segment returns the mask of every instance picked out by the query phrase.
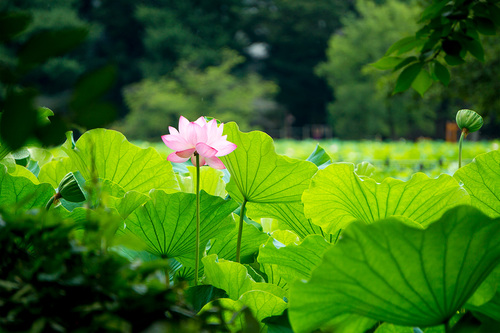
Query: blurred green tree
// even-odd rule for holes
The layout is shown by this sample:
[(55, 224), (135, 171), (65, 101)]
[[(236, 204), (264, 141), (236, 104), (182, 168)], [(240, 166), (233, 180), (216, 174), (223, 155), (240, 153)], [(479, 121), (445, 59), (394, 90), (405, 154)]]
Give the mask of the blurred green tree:
[(389, 0), (379, 5), (369, 0), (358, 0), (356, 8), (360, 16), (350, 15), (342, 20), (343, 28), (331, 38), (327, 54), (328, 60), (317, 67), (317, 74), (326, 78), (334, 92), (335, 99), (328, 107), (331, 123), (335, 132), (339, 137), (351, 139), (373, 138), (374, 136), (396, 138), (434, 135), (435, 106), (428, 100), (419, 100), (412, 92), (390, 98), (394, 77), (387, 73), (383, 73), (367, 65), (381, 57), (392, 42), (407, 33), (415, 30), (417, 26), (415, 22), (419, 9), (415, 4), (393, 0)]
[(180, 61), (187, 61), (201, 69), (219, 63), (225, 48), (229, 48), (241, 52), (244, 46), (245, 41), (238, 38), (238, 33), (241, 29), (241, 16), (243, 12), (243, 2), (239, 0), (189, 0), (181, 1), (164, 0), (160, 1), (144, 1), (135, 6), (135, 18), (141, 25), (143, 29), (142, 41), (144, 49), (144, 54), (139, 64), (143, 77), (157, 78), (168, 73), (174, 69)]
[(489, 36), (496, 36), (500, 23), (500, 9), (498, 0), (433, 0), (422, 0), (423, 8), (418, 22), (423, 25), (412, 35), (406, 36), (393, 44), (387, 51), (380, 61), (391, 65), (383, 69), (393, 69), (397, 71), (401, 69), (394, 88), (394, 93), (402, 92), (411, 87), (423, 94), (432, 85), (433, 81), (439, 81), (447, 86), (450, 80), (450, 74), (447, 66), (456, 66), (464, 64), (468, 55), (484, 62), (485, 58), (482, 35)]
[(320, 62), (326, 59), (325, 51), (331, 34), (341, 27), (340, 18), (353, 11), (354, 0), (300, 1), (276, 0), (264, 0), (260, 1), (248, 1), (248, 7), (245, 12), (244, 20), (245, 26), (243, 31), (250, 44), (262, 43), (267, 51), (267, 55), (256, 61), (256, 67), (263, 76), (278, 83), (280, 90), (277, 96), (277, 100), (287, 112), (293, 115), (297, 126), (305, 124), (324, 123), (326, 119), (326, 105), (331, 99), (331, 93), (325, 81), (314, 73), (314, 67)]
[(169, 125), (174, 126), (178, 123), (179, 116), (182, 115), (192, 121), (201, 116), (206, 115), (214, 117), (224, 122), (236, 121), (241, 128), (246, 130), (259, 125), (259, 121), (269, 115), (269, 111), (275, 111), (273, 105), (259, 108), (258, 105), (266, 104), (261, 102), (270, 99), (277, 90), (276, 84), (262, 80), (258, 75), (253, 73), (240, 77), (230, 74), (234, 67), (243, 62), (244, 58), (234, 51), (226, 50), (222, 55), (221, 63), (216, 66), (210, 66), (202, 70), (187, 61), (183, 61), (174, 69), (170, 75), (155, 79), (146, 79), (138, 83), (128, 86), (124, 94), (126, 102), (131, 111), (118, 128), (124, 132), (127, 137), (135, 139), (158, 139), (161, 135), (166, 134)]

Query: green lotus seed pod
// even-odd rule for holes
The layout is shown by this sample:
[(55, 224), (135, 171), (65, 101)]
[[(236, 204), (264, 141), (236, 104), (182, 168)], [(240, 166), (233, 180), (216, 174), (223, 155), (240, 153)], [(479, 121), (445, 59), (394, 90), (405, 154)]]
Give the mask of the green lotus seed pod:
[(74, 174), (70, 172), (62, 179), (59, 185), (58, 190), (60, 197), (70, 202), (81, 202), (85, 200), (85, 196), (83, 191), (78, 183), (77, 179)]
[(457, 124), (461, 130), (466, 132), (466, 134), (477, 131), (482, 127), (483, 123), (483, 119), (479, 114), (472, 110), (466, 109), (462, 109), (457, 112), (456, 119)]

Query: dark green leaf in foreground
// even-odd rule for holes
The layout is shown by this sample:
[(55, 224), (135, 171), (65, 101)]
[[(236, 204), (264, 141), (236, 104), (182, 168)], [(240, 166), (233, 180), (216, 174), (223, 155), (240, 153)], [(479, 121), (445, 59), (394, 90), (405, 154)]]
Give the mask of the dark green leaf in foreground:
[[(161, 257), (171, 258), (189, 254), (194, 254), (196, 237), (195, 233), (196, 227), (195, 219), (196, 203), (196, 195), (194, 194), (180, 192), (169, 194), (161, 190), (155, 190), (150, 193), (150, 198), (147, 202), (130, 213), (125, 221), (126, 231), (135, 235), (147, 243), (150, 252)], [(218, 197), (209, 195), (202, 191), (200, 216), (201, 216), (200, 244), (206, 244), (209, 239), (216, 237), (219, 233), (228, 229), (234, 228), (234, 224), (227, 218), (237, 206), (237, 202), (224, 200)]]
[(325, 253), (322, 264), (315, 269), (309, 282), (298, 281), (292, 284), (289, 293), (291, 325), (298, 332), (307, 332), (323, 325), (335, 317), (348, 313), (353, 313), (398, 325), (424, 327), (442, 324), (454, 315), (500, 262), (500, 218), (492, 219), (471, 206), (459, 206), (448, 211), (437, 221), (424, 230), (414, 229), (392, 218), (368, 225), (354, 223), (348, 228), (339, 242)]
[(448, 85), (450, 81), (450, 73), (448, 69), (437, 60), (434, 60), (433, 65), (434, 63), (434, 69), (433, 67), (434, 74), (436, 77), (443, 85), (448, 86)]
[(422, 173), (414, 174), (410, 180), (406, 182), (387, 177), (381, 184), (367, 177), (359, 178), (354, 171), (354, 165), (349, 163), (337, 163), (319, 171), (312, 180), (310, 188), (303, 193), (304, 210), (307, 217), (311, 218), (312, 222), (319, 225), (325, 230), (331, 233), (344, 228), (350, 223), (356, 220), (360, 220), (369, 223), (377, 220), (394, 216), (410, 222), (416, 223), (424, 227), (441, 216), (445, 210), (453, 206), (470, 202), (469, 196), (453, 177), (444, 174), (433, 180)]
[(415, 63), (411, 65), (410, 65), (403, 70), (399, 76), (397, 80), (396, 85), (394, 89), (394, 93), (402, 92), (406, 90), (410, 87), (421, 71), (422, 69), (423, 64), (421, 63)]
[(430, 88), (433, 82), (430, 75), (429, 74), (426, 70), (421, 70), (413, 81), (411, 86), (422, 96), (423, 96), (426, 91)]
[(381, 70), (385, 70), (392, 69), (401, 63), (404, 59), (405, 58), (400, 57), (386, 56), (381, 58), (375, 62), (370, 64), (372, 66), (376, 68)]
[(496, 217), (500, 216), (500, 151), (496, 150), (491, 152), (479, 155), (469, 164), (461, 168), (455, 172), (454, 177), (458, 180), (462, 182), (464, 187), (470, 195), (472, 205), (478, 208), (491, 217)]
[(160, 156), (158, 152), (152, 148), (142, 149), (128, 142), (123, 134), (112, 130), (100, 129), (85, 132), (76, 143), (75, 147), (71, 149), (71, 142), (67, 141), (62, 149), (67, 153), (76, 169), (81, 172), (85, 179), (89, 180), (94, 172), (98, 178), (109, 180), (119, 185), (126, 191), (132, 190), (143, 193), (147, 193), (152, 189), (178, 189), (178, 185), (170, 163)]
[(0, 205), (7, 209), (12, 209), (16, 208), (26, 210), (33, 208), (43, 208), (49, 200), (55, 193), (55, 192), (51, 185), (47, 184), (34, 184), (30, 179), (23, 177), (16, 177), (7, 173), (7, 168), (3, 165), (0, 164)]
[(309, 223), (307, 219), (298, 217), (293, 211), (302, 210), (301, 201), (302, 192), (308, 187), (312, 176), (316, 173), (317, 167), (311, 162), (289, 158), (276, 154), (273, 143), (272, 138), (263, 132), (255, 131), (248, 133), (240, 132), (235, 123), (227, 123), (224, 128), (224, 133), (228, 135), (228, 139), (239, 147), (232, 153), (221, 158), (231, 175), (231, 179), (226, 188), (231, 197), (239, 202), (248, 201), (247, 207), (249, 216), (254, 218), (269, 217), (278, 219), (288, 224), (290, 228), (302, 237), (308, 234), (322, 233), (320, 228)]
[(0, 32), (1, 30), (0, 38), (1, 43), (15, 37), (21, 33), (25, 30), (32, 20), (32, 15), (27, 12), (17, 11), (15, 12), (4, 12), (0, 14)]
[(32, 64), (41, 63), (52, 57), (66, 53), (77, 46), (84, 41), (89, 31), (85, 28), (75, 27), (73, 28), (67, 28), (56, 30), (44, 30), (32, 35), (29, 39), (21, 48), (18, 54), (21, 63), (26, 64)]

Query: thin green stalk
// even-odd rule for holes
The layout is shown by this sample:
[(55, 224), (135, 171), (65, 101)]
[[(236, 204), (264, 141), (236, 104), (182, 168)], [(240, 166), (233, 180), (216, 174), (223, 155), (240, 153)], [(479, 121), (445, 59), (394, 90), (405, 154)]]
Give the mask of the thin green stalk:
[(47, 211), (48, 210), (49, 210), (52, 204), (58, 200), (62, 197), (60, 193), (58, 191), (55, 195), (50, 198), (45, 207)]
[(334, 244), (336, 244), (337, 243), (342, 230), (343, 229), (339, 229), (339, 230), (336, 236)]
[(49, 210), (55, 199), (55, 196), (52, 196), (47, 203), (45, 207), (47, 211), (48, 210)]
[(461, 168), (462, 155), (462, 151), (463, 139), (465, 135), (465, 130), (466, 129), (462, 130), (461, 135), (459, 141), (459, 168)]
[(195, 152), (196, 160), (196, 216), (196, 238), (195, 261), (195, 283), (194, 281), (195, 287), (198, 283), (199, 272), (200, 240), (200, 168), (199, 155)]
[(240, 258), (241, 244), (243, 227), (245, 212), (245, 208), (247, 201), (245, 197), (244, 199), (241, 207), (240, 214), (239, 224), (237, 240), (236, 257), (236, 262), (240, 263)]

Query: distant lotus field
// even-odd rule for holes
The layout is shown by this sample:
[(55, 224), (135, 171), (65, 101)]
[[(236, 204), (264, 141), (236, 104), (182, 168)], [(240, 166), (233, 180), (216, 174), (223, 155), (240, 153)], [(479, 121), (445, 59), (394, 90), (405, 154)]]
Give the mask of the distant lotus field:
[[(456, 143), (428, 140), (423, 140), (414, 142), (401, 140), (388, 142), (382, 141), (355, 141), (327, 140), (307, 140), (275, 139), (274, 144), (278, 154), (299, 159), (306, 159), (315, 149), (317, 145), (321, 146), (331, 158), (332, 162), (348, 162), (357, 164), (365, 161), (375, 165), (375, 170), (371, 178), (381, 181), (387, 177), (391, 177), (406, 180), (415, 172), (422, 172), (431, 177), (437, 177), (440, 173), (453, 174), (458, 168), (458, 149)], [(464, 164), (470, 163), (475, 156), (500, 148), (500, 140), (491, 140), (489, 141), (469, 141), (464, 144), (463, 158)], [(153, 147), (166, 157), (171, 151), (159, 139), (157, 143), (151, 142), (137, 141), (133, 143), (143, 148)]]

